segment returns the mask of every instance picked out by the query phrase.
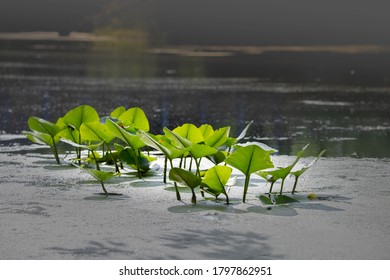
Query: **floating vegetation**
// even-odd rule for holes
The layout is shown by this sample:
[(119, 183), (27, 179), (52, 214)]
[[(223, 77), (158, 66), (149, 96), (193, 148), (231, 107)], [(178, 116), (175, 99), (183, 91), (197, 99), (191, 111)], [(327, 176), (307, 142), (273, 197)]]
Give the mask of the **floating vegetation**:
[[(251, 177), (254, 174), (263, 178), (271, 184), (268, 194), (258, 195), (262, 204), (269, 205), (293, 203), (298, 202), (295, 198), (288, 196), (284, 193), (284, 181), (290, 175), (296, 177), (291, 193), (295, 194), (299, 177), (312, 166), (326, 152), (322, 150), (313, 161), (294, 170), (308, 145), (302, 148), (298, 153), (293, 163), (283, 167), (275, 167), (270, 155), (278, 151), (260, 142), (241, 142), (253, 122), (248, 123), (238, 137), (230, 136), (230, 126), (214, 129), (210, 124), (204, 124), (198, 127), (190, 123), (186, 123), (171, 130), (165, 126), (162, 130), (165, 134), (159, 135), (151, 134), (148, 118), (141, 108), (135, 107), (127, 109), (122, 106), (115, 109), (107, 116), (100, 117), (93, 107), (86, 105), (82, 105), (68, 111), (64, 116), (59, 118), (56, 123), (37, 117), (30, 117), (28, 123), (30, 131), (23, 132), (28, 139), (37, 144), (48, 145), (51, 149), (57, 163), (62, 164), (57, 151), (56, 144), (60, 141), (69, 145), (75, 149), (74, 156), (71, 160), (71, 164), (83, 169), (99, 182), (103, 190), (103, 194), (108, 196), (112, 194), (105, 187), (104, 182), (115, 176), (121, 176), (129, 178), (129, 169), (134, 171), (139, 178), (153, 174), (151, 164), (158, 158), (150, 156), (151, 152), (164, 160), (163, 179), (164, 184), (168, 183), (167, 176), (169, 170), (169, 180), (173, 183), (177, 201), (181, 199), (180, 190), (183, 186), (191, 189), (192, 196), (191, 202), (195, 204), (197, 199), (195, 191), (198, 187), (203, 198), (206, 193), (217, 199), (222, 193), (229, 205), (229, 189), (236, 184), (236, 178), (230, 178), (234, 168), (240, 171), (245, 177), (243, 189), (242, 202), (245, 203)], [(200, 169), (202, 160), (207, 160), (213, 165), (205, 170)], [(274, 182), (281, 180), (281, 185), (278, 193), (273, 193)]]

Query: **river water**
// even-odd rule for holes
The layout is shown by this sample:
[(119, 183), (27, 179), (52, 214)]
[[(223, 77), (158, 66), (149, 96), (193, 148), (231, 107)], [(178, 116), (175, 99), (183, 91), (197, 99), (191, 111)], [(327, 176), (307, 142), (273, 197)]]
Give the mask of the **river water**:
[(249, 130), (247, 140), (263, 142), (279, 150), (280, 154), (294, 155), (304, 144), (311, 143), (307, 155), (316, 155), (322, 148), (327, 150), (326, 156), (337, 157), (343, 156), (385, 158), (390, 158), (390, 53), (364, 53), (352, 54), (320, 52), (274, 52), (253, 54), (240, 52), (203, 52), (199, 51), (185, 52), (140, 50), (132, 52), (93, 50), (81, 44), (23, 42), (1, 42), (0, 57), (0, 130), (2, 134), (16, 134), (27, 129), (28, 116), (38, 116), (54, 122), (71, 108), (83, 104), (92, 105), (102, 117), (120, 105), (128, 107), (140, 106), (146, 113), (151, 123), (151, 133), (161, 133), (163, 127), (173, 128), (188, 121), (197, 125), (208, 123), (216, 127), (231, 125), (233, 135), (237, 135), (250, 120), (255, 121)]

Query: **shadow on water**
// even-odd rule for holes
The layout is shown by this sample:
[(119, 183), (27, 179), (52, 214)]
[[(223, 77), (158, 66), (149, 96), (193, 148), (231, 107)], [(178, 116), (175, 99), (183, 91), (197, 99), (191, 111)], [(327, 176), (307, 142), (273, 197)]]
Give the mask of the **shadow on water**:
[(234, 208), (234, 201), (231, 205), (226, 205), (225, 202), (221, 201), (213, 202), (206, 201), (202, 201), (195, 204), (186, 204), (175, 206), (170, 207), (169, 206), (168, 211), (174, 213), (187, 213), (204, 212), (215, 211), (227, 213), (245, 214), (247, 211), (239, 209)]
[[(270, 259), (281, 258), (284, 256), (278, 255), (274, 255), (272, 252), (272, 247), (267, 244), (268, 237), (264, 235), (250, 231), (242, 232), (219, 229), (215, 229), (211, 230), (190, 230), (174, 232), (157, 236), (165, 242), (163, 245), (175, 251), (186, 251), (191, 250), (192, 254), (196, 254), (198, 259)], [(180, 259), (181, 253), (176, 253), (168, 256), (166, 258), (175, 259)], [(182, 256), (186, 257), (187, 253)]]
[(43, 167), (44, 169), (53, 171), (60, 170), (76, 170), (74, 166), (68, 165), (54, 165), (54, 161), (37, 161), (33, 163), (40, 164), (51, 164)]
[(129, 256), (135, 253), (130, 250), (126, 250), (127, 244), (119, 242), (107, 241), (106, 244), (101, 242), (93, 241), (89, 241), (85, 247), (74, 248), (56, 247), (49, 247), (45, 249), (61, 255), (70, 256), (76, 258), (101, 258), (105, 259), (106, 258), (110, 258), (112, 254), (120, 254), (124, 256)]
[(96, 193), (95, 195), (83, 198), (85, 199), (83, 200), (101, 201), (113, 201), (124, 200), (130, 197), (119, 193), (115, 193), (109, 192), (108, 196), (104, 193)]
[(276, 206), (271, 206), (267, 207), (257, 206), (252, 206), (247, 208), (247, 211), (251, 213), (262, 214), (266, 215), (279, 216), (287, 216), (289, 217), (298, 215), (298, 212), (290, 205), (280, 205)]
[(288, 203), (276, 205), (252, 205), (248, 204), (248, 208), (238, 209), (236, 207), (241, 204), (241, 200), (237, 198), (232, 198), (230, 204), (226, 205), (225, 201), (221, 200), (202, 200), (195, 204), (191, 204), (183, 203), (183, 205), (173, 206), (168, 208), (168, 211), (172, 213), (191, 213), (217, 211), (218, 212), (240, 214), (252, 213), (266, 215), (291, 217), (299, 215), (297, 209), (304, 209), (326, 211), (345, 211), (344, 209), (326, 205), (319, 203), (322, 201), (330, 201), (338, 203), (348, 203), (351, 198), (340, 196), (324, 196), (326, 195), (319, 196), (315, 199), (309, 199), (304, 195), (292, 195), (298, 202)]

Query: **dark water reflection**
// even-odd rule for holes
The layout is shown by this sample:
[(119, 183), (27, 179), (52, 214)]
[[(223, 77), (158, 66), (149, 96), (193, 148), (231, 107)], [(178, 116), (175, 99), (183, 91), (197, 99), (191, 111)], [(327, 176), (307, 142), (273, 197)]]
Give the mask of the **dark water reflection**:
[(238, 134), (251, 119), (255, 121), (249, 132), (250, 139), (264, 142), (280, 150), (280, 154), (295, 154), (305, 143), (311, 143), (308, 155), (314, 155), (321, 149), (328, 149), (327, 156), (390, 157), (390, 90), (388, 86), (390, 71), (388, 54), (376, 55), (355, 55), (305, 54), (235, 55), (223, 57), (193, 57), (144, 53), (132, 54), (101, 52), (86, 52), (81, 49), (52, 50), (22, 49), (11, 50), (7, 48), (0, 51), (0, 112), (2, 133), (18, 133), (27, 128), (27, 120), (30, 115), (38, 116), (54, 121), (72, 107), (87, 104), (94, 106), (103, 117), (119, 105), (143, 107), (150, 120), (152, 132), (159, 133), (165, 125), (171, 128), (188, 121), (196, 124), (209, 123), (216, 127), (232, 125), (232, 134)]

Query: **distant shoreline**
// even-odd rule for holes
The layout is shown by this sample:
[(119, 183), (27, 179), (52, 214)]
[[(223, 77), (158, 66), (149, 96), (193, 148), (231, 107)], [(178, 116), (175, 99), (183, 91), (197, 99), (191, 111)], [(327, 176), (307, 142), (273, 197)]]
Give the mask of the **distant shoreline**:
[[(364, 44), (357, 44), (353, 45), (262, 45), (244, 45), (240, 46), (228, 45), (166, 45), (159, 47), (151, 47), (147, 52), (155, 54), (167, 54), (196, 55), (203, 56), (209, 54), (213, 56), (228, 56), (234, 53), (240, 53), (257, 55), (270, 52), (318, 52), (341, 53), (347, 54), (370, 53), (385, 53), (390, 52), (390, 45)], [(0, 40), (25, 41), (53, 41), (76, 42), (117, 42), (122, 40), (114, 36), (104, 35), (98, 35), (93, 33), (81, 32), (71, 32), (67, 35), (62, 35), (58, 32), (49, 32), (42, 31), (38, 32), (0, 32)]]

